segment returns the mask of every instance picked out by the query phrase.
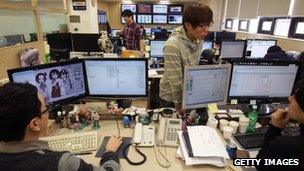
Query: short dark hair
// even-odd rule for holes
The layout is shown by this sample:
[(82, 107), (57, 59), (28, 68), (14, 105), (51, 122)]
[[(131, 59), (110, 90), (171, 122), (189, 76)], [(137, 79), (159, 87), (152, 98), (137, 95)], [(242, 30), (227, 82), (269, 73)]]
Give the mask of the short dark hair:
[(302, 79), (298, 80), (293, 89), (293, 91), (292, 95), (294, 95), (297, 102), (302, 110), (303, 112), (304, 110), (304, 78), (300, 78)]
[(280, 46), (276, 45), (269, 47), (267, 51), (267, 53), (277, 53), (282, 52), (282, 48)]
[(127, 9), (122, 12), (122, 17), (133, 17), (133, 12), (131, 10)]
[(51, 80), (54, 79), (52, 75), (53, 74), (57, 74), (58, 76), (58, 78), (60, 78), (60, 74), (59, 70), (55, 69), (52, 69), (49, 74), (49, 77)]
[(41, 107), (41, 103), (38, 97), (38, 91), (36, 87), (28, 83), (8, 83), (0, 87), (0, 142), (2, 141), (6, 142), (19, 141), (23, 140), (25, 135), (25, 131), (27, 126), (31, 120), (39, 115)]
[(46, 80), (46, 73), (40, 73), (36, 75), (36, 81), (38, 84), (39, 80), (39, 76), (42, 75), (45, 82)]
[(183, 14), (183, 19), (182, 23), (184, 28), (186, 28), (185, 25), (185, 23), (190, 23), (192, 27), (196, 28), (198, 25), (203, 23), (205, 24), (209, 24), (213, 23), (213, 12), (209, 6), (200, 4), (199, 3), (195, 3), (188, 6), (185, 10)]

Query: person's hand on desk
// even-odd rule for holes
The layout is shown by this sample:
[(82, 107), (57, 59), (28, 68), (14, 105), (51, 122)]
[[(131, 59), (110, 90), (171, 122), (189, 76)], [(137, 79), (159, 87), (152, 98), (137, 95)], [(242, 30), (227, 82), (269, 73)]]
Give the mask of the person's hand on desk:
[(106, 146), (106, 151), (111, 151), (116, 152), (122, 143), (123, 142), (123, 138), (121, 136), (113, 135), (115, 136), (111, 136)]
[(284, 128), (288, 123), (290, 120), (290, 116), (289, 118), (288, 112), (287, 110), (279, 109), (277, 109), (271, 116), (271, 124), (276, 127), (280, 128)]

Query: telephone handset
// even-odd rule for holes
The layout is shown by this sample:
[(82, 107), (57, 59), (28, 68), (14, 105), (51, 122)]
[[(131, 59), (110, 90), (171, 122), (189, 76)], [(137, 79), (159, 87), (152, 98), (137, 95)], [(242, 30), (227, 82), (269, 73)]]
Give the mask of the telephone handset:
[(181, 129), (182, 125), (182, 120), (180, 119), (165, 118), (161, 118), (160, 120), (160, 124), (158, 132), (157, 141), (160, 144), (164, 146), (175, 147), (179, 146), (178, 131), (182, 130)]
[(133, 143), (137, 146), (146, 146), (144, 147), (154, 146), (155, 142), (155, 131), (154, 126), (150, 125), (142, 125), (142, 123), (136, 123), (134, 130), (133, 141)]

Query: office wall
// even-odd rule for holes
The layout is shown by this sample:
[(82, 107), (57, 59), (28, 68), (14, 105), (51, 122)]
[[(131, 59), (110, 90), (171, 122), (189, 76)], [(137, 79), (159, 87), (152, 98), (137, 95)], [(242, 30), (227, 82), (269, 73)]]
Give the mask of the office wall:
[(18, 45), (19, 46), (14, 46), (2, 48), (0, 50), (0, 79), (8, 78), (7, 77), (7, 71), (8, 69), (17, 68), (21, 67), (19, 58), (18, 53), (21, 49), (33, 47), (38, 49), (40, 54), (39, 56), (41, 60), (42, 61), (43, 61), (45, 54), (44, 46), (43, 42), (38, 41), (36, 42), (29, 43)]
[[(125, 27), (123, 26), (125, 25), (121, 24), (121, 18), (120, 20), (121, 12), (120, 14), (121, 8), (121, 3), (119, 2), (110, 2), (98, 1), (98, 9), (103, 10), (107, 12), (108, 18), (111, 28), (115, 29), (119, 29)], [(201, 0), (200, 3), (205, 4), (210, 6), (214, 13), (214, 24), (211, 29), (212, 30), (219, 30), (220, 26), (221, 16), (222, 6), (223, 0)], [(177, 27), (176, 25), (167, 25), (169, 24), (160, 26), (170, 29)], [(147, 27), (155, 27), (160, 25), (144, 25)], [(192, 3), (183, 3), (185, 8)]]
[(237, 39), (248, 38), (265, 39), (277, 39), (277, 45), (279, 45), (283, 50), (288, 51), (303, 51), (304, 44), (304, 40), (299, 40), (283, 38), (274, 38), (273, 36), (269, 36), (261, 34), (255, 34), (244, 32), (238, 32), (236, 33), (236, 37)]

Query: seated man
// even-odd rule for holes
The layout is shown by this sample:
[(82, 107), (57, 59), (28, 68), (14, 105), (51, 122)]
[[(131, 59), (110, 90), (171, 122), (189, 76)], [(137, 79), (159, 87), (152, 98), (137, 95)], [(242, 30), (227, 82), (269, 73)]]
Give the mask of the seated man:
[[(299, 160), (296, 162), (291, 161), (291, 164), (299, 164), (296, 166), (288, 166), (288, 170), (304, 170), (304, 135), (304, 78), (295, 85), (292, 95), (288, 98), (289, 102), (289, 107), (288, 111), (282, 109), (278, 109), (275, 113), (272, 114), (270, 123), (269, 128), (265, 136), (264, 143), (257, 157), (258, 158), (262, 159), (262, 165), (256, 166), (258, 170), (268, 170), (277, 168), (283, 166), (262, 166), (265, 161), (263, 159), (276, 159), (277, 162), (279, 158), (280, 159), (295, 159)], [(281, 133), (282, 130), (292, 118), (300, 124), (301, 135), (297, 136), (282, 136)]]
[(269, 47), (267, 51), (267, 53), (264, 57), (264, 59), (272, 60), (276, 59), (285, 60), (290, 60), (294, 58), (292, 58), (286, 54), (287, 53), (283, 50), (282, 49), (280, 46), (275, 45), (270, 47)]
[(122, 143), (121, 137), (117, 136), (111, 137), (106, 147), (106, 151), (103, 155), (102, 159), (100, 162), (101, 168), (88, 164), (73, 154), (68, 152), (57, 152), (50, 149), (47, 142), (38, 139), (47, 128), (49, 113), (42, 95), (38, 92), (36, 87), (30, 84), (16, 83), (9, 83), (0, 87), (0, 164), (1, 170), (53, 170), (60, 170), (64, 171), (73, 170), (83, 170), (87, 171), (92, 170), (109, 170), (113, 171), (121, 169), (116, 151)]

